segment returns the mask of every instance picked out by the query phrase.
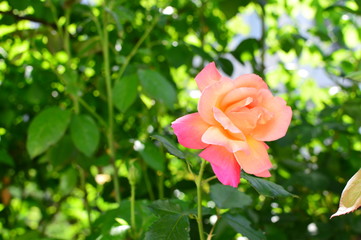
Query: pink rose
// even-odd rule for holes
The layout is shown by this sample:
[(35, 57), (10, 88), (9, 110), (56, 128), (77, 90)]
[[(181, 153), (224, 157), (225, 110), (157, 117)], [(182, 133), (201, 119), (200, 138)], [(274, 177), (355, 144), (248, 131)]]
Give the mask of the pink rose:
[(202, 93), (198, 105), (198, 112), (186, 115), (173, 122), (172, 126), (180, 144), (188, 148), (197, 149), (205, 149), (198, 155), (212, 164), (212, 169), (221, 183), (237, 187), (239, 183), (241, 169), (248, 173), (261, 177), (271, 177), (269, 170), (272, 166), (267, 152), (268, 146), (263, 142), (276, 140), (284, 136), (289, 126), (292, 115), (291, 109), (282, 98), (273, 96), (265, 82), (258, 76), (254, 74), (244, 74), (233, 80), (226, 77), (222, 77), (216, 68), (215, 63), (211, 62), (195, 78), (199, 89)]

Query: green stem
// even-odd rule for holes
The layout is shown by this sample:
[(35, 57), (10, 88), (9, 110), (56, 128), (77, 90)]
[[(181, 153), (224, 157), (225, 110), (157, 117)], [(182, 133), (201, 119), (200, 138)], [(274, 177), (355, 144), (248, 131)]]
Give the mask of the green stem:
[(79, 103), (94, 117), (103, 127), (107, 128), (107, 124), (103, 119), (103, 118), (99, 116), (93, 108), (88, 105), (88, 103), (81, 98), (79, 98)]
[[(115, 198), (117, 203), (120, 204), (120, 196), (118, 176), (118, 169), (115, 163), (114, 134), (113, 136), (114, 126), (114, 109), (112, 97), (112, 86), (110, 74), (109, 50), (109, 42), (107, 28), (107, 14), (104, 9), (103, 24), (103, 28), (102, 49), (104, 61), (104, 69), (106, 89), (107, 96), (108, 116), (107, 143), (108, 141), (110, 159), (113, 169), (114, 179), (113, 183), (114, 183)], [(105, 5), (104, 8), (105, 10)]]
[(204, 240), (203, 219), (202, 221), (202, 178), (204, 170), (206, 165), (206, 161), (204, 160), (203, 159), (201, 165), (200, 169), (199, 174), (196, 180), (197, 194), (197, 214), (198, 212), (197, 220), (199, 232), (200, 240)]
[(91, 213), (91, 209), (89, 205), (88, 197), (88, 193), (86, 189), (85, 181), (85, 173), (83, 169), (79, 166), (78, 167), (79, 171), (80, 169), (80, 173), (81, 187), (84, 193), (84, 206), (87, 212), (87, 216), (89, 227), (91, 234), (93, 231), (92, 226)]
[(142, 168), (145, 180), (145, 184), (149, 195), (150, 200), (153, 201), (155, 200), (155, 196), (152, 188), (151, 181), (150, 181), (148, 173), (146, 163), (145, 165), (143, 161), (140, 163), (142, 164)]
[(136, 187), (135, 184), (131, 184), (131, 196), (130, 203), (131, 207), (130, 211), (131, 215), (131, 227), (134, 235), (136, 231), (135, 210), (135, 191)]
[(130, 61), (136, 53), (139, 48), (144, 41), (148, 36), (158, 21), (159, 17), (157, 16), (155, 16), (153, 21), (145, 31), (141, 37), (138, 41), (134, 46), (130, 53), (127, 56), (124, 63), (120, 69), (119, 71), (118, 78), (119, 79), (123, 76), (124, 72)]
[(163, 199), (164, 197), (164, 173), (159, 171), (158, 174), (158, 197), (159, 199)]

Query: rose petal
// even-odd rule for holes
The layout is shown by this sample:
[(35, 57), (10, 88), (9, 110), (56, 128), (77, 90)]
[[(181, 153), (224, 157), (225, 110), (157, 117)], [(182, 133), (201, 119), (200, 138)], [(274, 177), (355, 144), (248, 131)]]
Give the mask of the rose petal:
[(225, 185), (229, 185), (235, 187), (237, 187), (240, 181), (240, 171), (241, 169), (233, 154), (223, 147), (219, 146), (211, 145), (201, 152), (199, 156), (211, 163), (212, 168), (215, 174), (221, 183)]
[(219, 107), (220, 101), (231, 89), (233, 89), (234, 85), (232, 80), (228, 78), (222, 77), (219, 81), (213, 84), (208, 87), (203, 91), (198, 104), (198, 111), (201, 116), (204, 120), (210, 124), (217, 124), (217, 122), (214, 117), (213, 111), (213, 107)]
[(271, 175), (269, 171), (267, 170), (259, 173), (255, 173), (254, 175), (260, 177), (270, 177)]
[(241, 132), (232, 122), (221, 110), (216, 107), (213, 107), (214, 116), (217, 121), (223, 126), (225, 130), (228, 130), (233, 133), (239, 133)]
[(245, 74), (238, 77), (235, 80), (234, 79), (236, 88), (244, 87), (260, 89), (265, 88), (263, 89), (268, 89), (268, 88), (267, 84), (263, 81), (261, 77), (255, 74)]
[(261, 120), (256, 128), (252, 132), (252, 137), (260, 141), (273, 141), (285, 136), (291, 121), (292, 115), (292, 111), (290, 107), (286, 105), (286, 102), (282, 98), (278, 97), (273, 97), (269, 91), (261, 93), (263, 99), (260, 105), (270, 112), (273, 116), (270, 120), (265, 122), (263, 125)]
[(247, 109), (244, 109), (240, 112), (231, 112), (227, 114), (227, 115), (232, 122), (233, 123), (234, 123), (236, 127), (242, 131), (246, 136), (248, 134), (256, 127), (257, 123), (257, 115), (258, 115), (257, 111), (250, 110), (246, 108)]
[(172, 123), (172, 127), (178, 139), (179, 143), (185, 147), (195, 149), (203, 149), (209, 145), (201, 141), (201, 136), (205, 133), (209, 126), (206, 122), (204, 122), (198, 113), (192, 113), (194, 114), (189, 114), (177, 119), (177, 120)]
[(195, 78), (195, 80), (197, 84), (200, 91), (202, 91), (207, 87), (220, 80), (221, 76), (216, 67), (214, 62), (211, 62), (205, 67), (203, 69)]
[(251, 174), (261, 174), (272, 167), (266, 147), (263, 142), (258, 141), (252, 138), (247, 138), (247, 142), (249, 147), (248, 152), (248, 153), (244, 151), (239, 151), (235, 153), (235, 155), (236, 159), (244, 171)]
[[(249, 104), (251, 99), (253, 102), (253, 98), (257, 95), (258, 90), (254, 88), (250, 88), (246, 87), (244, 88), (238, 88), (230, 90), (221, 101), (220, 108), (224, 110), (225, 111), (234, 111), (235, 108), (243, 107)], [(241, 102), (242, 104), (239, 103)], [(236, 104), (237, 106), (234, 105)]]
[(225, 132), (223, 131), (219, 127), (211, 126), (206, 131), (201, 138), (202, 142), (213, 145), (217, 145), (225, 147), (229, 152), (236, 152), (242, 150), (247, 150), (248, 148), (247, 143), (244, 141), (240, 139), (241, 140), (232, 139), (231, 136), (227, 136)]

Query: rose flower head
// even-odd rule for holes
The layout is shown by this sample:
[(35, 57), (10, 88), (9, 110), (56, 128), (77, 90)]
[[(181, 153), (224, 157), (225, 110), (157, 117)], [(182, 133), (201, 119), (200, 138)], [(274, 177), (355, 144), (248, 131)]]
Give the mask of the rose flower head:
[(171, 124), (179, 143), (185, 147), (195, 149), (205, 149), (198, 155), (210, 163), (215, 174), (222, 184), (237, 187), (240, 181), (241, 168), (247, 173), (262, 177), (271, 177), (269, 170), (272, 166), (267, 152), (268, 146), (263, 142), (276, 140), (284, 136), (289, 126), (292, 115), (291, 109), (282, 98), (273, 96), (267, 85), (258, 75), (252, 74), (242, 75), (233, 80), (229, 78), (221, 76), (216, 67), (214, 61), (205, 67), (195, 78), (198, 87), (201, 92), (201, 96), (198, 105), (198, 112), (186, 115), (177, 119)]

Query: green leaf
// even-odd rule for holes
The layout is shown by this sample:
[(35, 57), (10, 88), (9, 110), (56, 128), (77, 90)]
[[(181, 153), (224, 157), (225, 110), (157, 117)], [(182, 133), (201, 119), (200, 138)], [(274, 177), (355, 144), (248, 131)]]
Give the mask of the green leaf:
[(158, 147), (157, 147), (152, 143), (148, 142), (146, 143), (145, 144), (144, 149), (140, 151), (140, 153), (145, 162), (152, 168), (155, 170), (164, 172), (165, 166), (165, 160), (164, 156)]
[(153, 239), (162, 240), (183, 240), (190, 239), (189, 234), (190, 230), (189, 221), (188, 217), (186, 215), (176, 214), (168, 214), (161, 217), (152, 224), (149, 229), (145, 236), (145, 240), (155, 240)]
[(115, 106), (119, 111), (124, 112), (133, 104), (136, 99), (138, 95), (137, 86), (138, 88), (138, 78), (136, 74), (132, 74), (134, 75), (129, 75), (124, 77), (115, 83), (113, 90), (113, 102)]
[(14, 161), (13, 159), (8, 153), (5, 149), (0, 149), (0, 163), (2, 163), (12, 167), (14, 166)]
[(67, 136), (62, 137), (57, 144), (50, 148), (48, 152), (47, 153), (47, 157), (51, 164), (53, 165), (54, 169), (59, 169), (62, 167), (66, 166), (72, 159), (76, 157), (75, 154), (77, 152), (74, 146), (70, 137), (70, 136), (65, 135)]
[(179, 150), (173, 142), (168, 138), (164, 136), (158, 135), (151, 136), (163, 144), (165, 148), (169, 151), (169, 153), (181, 159), (185, 159), (185, 156), (183, 152)]
[(248, 181), (251, 185), (258, 193), (268, 197), (273, 197), (271, 198), (278, 197), (286, 197), (290, 196), (294, 197), (296, 196), (292, 194), (287, 191), (281, 186), (272, 182), (268, 181), (264, 179), (254, 177), (247, 174), (243, 172), (242, 177)]
[(161, 216), (165, 215), (166, 214), (178, 214), (182, 213), (182, 210), (180, 205), (171, 201), (167, 199), (168, 200), (158, 200), (153, 202), (148, 206), (156, 215)]
[(351, 212), (357, 209), (361, 206), (361, 169), (359, 169), (357, 173), (348, 181), (341, 195), (341, 197), (339, 207), (336, 213), (331, 216), (331, 218)]
[(77, 183), (78, 172), (76, 169), (72, 168), (68, 168), (66, 171), (61, 174), (59, 189), (61, 194), (64, 195), (68, 194), (73, 190)]
[(151, 70), (138, 70), (138, 75), (142, 88), (146, 95), (166, 105), (169, 109), (173, 109), (173, 106), (177, 99), (176, 96), (176, 91), (171, 83), (168, 82), (166, 78), (165, 78), (159, 73), (155, 71)]
[(356, 81), (361, 82), (361, 71), (355, 71), (357, 72), (353, 72), (345, 76), (346, 78)]
[(216, 204), (219, 208), (224, 208), (222, 209), (231, 208), (243, 208), (250, 205), (252, 202), (252, 198), (245, 194), (246, 193), (241, 192), (236, 188), (234, 188), (230, 186), (220, 184), (216, 184), (211, 186), (211, 190), (210, 192), (211, 198)]
[(70, 111), (62, 110), (57, 107), (51, 107), (39, 113), (32, 121), (28, 129), (28, 137), (26, 145), (29, 154), (31, 158), (33, 158), (41, 154), (47, 150), (50, 146), (54, 144), (62, 137), (65, 132), (70, 121)]
[(100, 135), (99, 130), (94, 120), (90, 116), (86, 115), (75, 115), (71, 122), (70, 128), (71, 136), (75, 146), (83, 153), (87, 156), (91, 156), (97, 148), (99, 141)]
[(233, 66), (232, 62), (228, 59), (224, 58), (219, 58), (217, 61), (218, 64), (227, 75), (231, 76), (232, 74), (234, 69)]
[(222, 218), (237, 232), (240, 233), (245, 236), (249, 239), (254, 240), (259, 240), (266, 239), (264, 235), (261, 231), (253, 229), (250, 225), (252, 224), (247, 220), (247, 219), (240, 215), (232, 215), (227, 213), (223, 215), (222, 214)]

